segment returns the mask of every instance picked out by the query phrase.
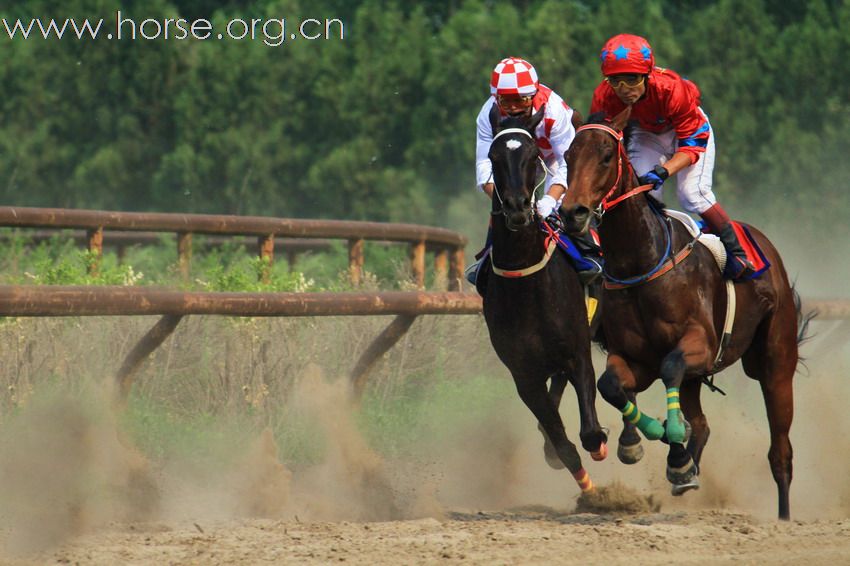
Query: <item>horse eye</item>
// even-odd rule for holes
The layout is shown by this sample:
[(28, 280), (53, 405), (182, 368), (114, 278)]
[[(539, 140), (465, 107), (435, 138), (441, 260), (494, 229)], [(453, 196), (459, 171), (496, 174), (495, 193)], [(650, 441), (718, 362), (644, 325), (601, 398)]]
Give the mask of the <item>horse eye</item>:
[(603, 164), (608, 165), (611, 161), (613, 157), (613, 151), (608, 150), (603, 154), (602, 159)]

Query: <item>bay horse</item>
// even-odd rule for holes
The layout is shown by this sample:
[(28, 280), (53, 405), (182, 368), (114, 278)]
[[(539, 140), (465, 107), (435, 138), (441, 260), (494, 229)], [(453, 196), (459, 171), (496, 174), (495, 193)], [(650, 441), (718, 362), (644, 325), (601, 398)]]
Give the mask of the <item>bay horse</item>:
[[(567, 154), (569, 189), (560, 208), (567, 232), (582, 233), (596, 216), (605, 263), (602, 321), (608, 352), (606, 368), (597, 383), (603, 398), (623, 413), (624, 422), (633, 423), (648, 438), (668, 442), (667, 476), (675, 496), (698, 487), (699, 464), (710, 430), (699, 399), (703, 380), (741, 359), (745, 373), (760, 383), (768, 418), (771, 438), (768, 459), (778, 490), (778, 518), (789, 519), (789, 490), (792, 477), (792, 448), (788, 437), (793, 415), (793, 379), (798, 361), (798, 345), (804, 335), (809, 317), (801, 315), (799, 298), (789, 281), (778, 251), (764, 235), (752, 226), (746, 226), (773, 267), (754, 280), (726, 284), (712, 254), (681, 223), (670, 221), (661, 211), (662, 206), (646, 193), (652, 185), (639, 186), (629, 162), (623, 133), (632, 109), (628, 107), (609, 122), (593, 117), (580, 129)], [(633, 394), (647, 389), (660, 376), (667, 392), (667, 420), (663, 424), (639, 411)], [(726, 321), (727, 303), (733, 306), (731, 336)]]
[[(492, 247), (478, 275), (479, 289), (483, 298), (483, 311), (493, 348), (512, 375), (519, 396), (535, 416), (544, 438), (544, 452), (549, 465), (557, 469), (567, 467), (584, 493), (594, 489), (574, 444), (568, 439), (558, 410), (563, 392), (569, 380), (576, 390), (581, 423), (579, 436), (583, 447), (597, 460), (605, 459), (607, 436), (599, 424), (595, 407), (595, 387), (590, 348), (590, 337), (584, 293), (578, 274), (564, 254), (555, 249), (554, 234), (541, 228), (541, 219), (536, 217), (534, 197), (538, 158), (538, 148), (534, 133), (544, 114), (544, 107), (531, 116), (501, 118), (496, 104), (489, 115), (494, 138), (489, 151), (495, 188), (492, 200)], [(551, 387), (547, 390), (547, 382), (551, 377)]]

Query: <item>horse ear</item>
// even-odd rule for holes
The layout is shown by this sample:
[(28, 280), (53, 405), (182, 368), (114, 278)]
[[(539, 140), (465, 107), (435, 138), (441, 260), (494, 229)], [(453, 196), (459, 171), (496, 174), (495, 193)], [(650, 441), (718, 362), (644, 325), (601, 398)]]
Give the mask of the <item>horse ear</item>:
[(573, 109), (573, 113), (571, 118), (571, 122), (574, 128), (577, 129), (585, 123), (581, 114), (578, 110)]
[(494, 137), (499, 131), (500, 129), (501, 116), (498, 104), (494, 102), (491, 107), (489, 114), (489, 119), (491, 126)]
[(630, 117), (632, 109), (632, 105), (628, 105), (625, 109), (615, 116), (612, 120), (611, 127), (618, 131), (622, 131), (625, 127)]
[(530, 133), (534, 134), (537, 127), (543, 118), (545, 111), (545, 104), (540, 107), (538, 111), (532, 115), (527, 125), (527, 129), (528, 129)]

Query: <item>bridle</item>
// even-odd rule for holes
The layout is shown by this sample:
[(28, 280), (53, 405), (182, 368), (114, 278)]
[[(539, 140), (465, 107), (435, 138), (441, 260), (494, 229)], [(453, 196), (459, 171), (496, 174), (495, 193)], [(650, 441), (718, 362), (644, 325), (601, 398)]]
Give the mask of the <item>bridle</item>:
[[(638, 194), (652, 190), (654, 185), (650, 184), (639, 186), (624, 194), (612, 200), (609, 200), (618, 187), (623, 177), (623, 159), (626, 154), (625, 147), (623, 141), (624, 138), (623, 133), (603, 124), (594, 124), (581, 125), (576, 131), (576, 135), (580, 132), (587, 130), (600, 130), (609, 134), (617, 140), (618, 154), (617, 177), (613, 184), (602, 199), (597, 207), (592, 212), (600, 221), (606, 212), (627, 199)], [(628, 174), (633, 175), (634, 173), (630, 163), (628, 165)]]
[[(544, 171), (543, 179), (533, 188), (531, 195), (531, 204), (529, 212), (529, 216), (533, 219), (536, 213), (537, 190), (545, 183), (547, 175), (552, 175), (542, 158), (538, 154), (538, 159)], [(509, 134), (521, 134), (526, 136), (533, 141), (536, 138), (529, 132), (522, 128), (506, 128), (496, 134), (491, 142), (491, 146), (499, 137)], [(492, 216), (502, 215), (507, 219), (507, 213), (504, 208), (504, 202), (495, 183), (493, 184), (493, 192), (499, 203), (499, 209), (490, 211)], [(516, 230), (508, 227), (509, 230), (514, 231)]]
[[(489, 255), (492, 270), (496, 275), (506, 278), (519, 278), (531, 275), (543, 269), (552, 257), (557, 245), (557, 236), (549, 225), (543, 222), (544, 229), (550, 233), (546, 240), (544, 255), (540, 261), (535, 264), (525, 268), (509, 270), (500, 268), (495, 264), (492, 249)], [(551, 173), (539, 153), (538, 158), (544, 170), (544, 177), (532, 190), (529, 215), (532, 219), (537, 216), (536, 207), (536, 191), (546, 181), (546, 175)], [(528, 137), (533, 141), (535, 136), (523, 128), (508, 128), (496, 133), (490, 145), (503, 135), (519, 133)], [(504, 209), (504, 202), (499, 193), (495, 183), (493, 191), (499, 203), (499, 209), (491, 211), (491, 215), (503, 215), (507, 220), (507, 213)], [(518, 231), (506, 222), (507, 229), (514, 232)]]
[[(653, 213), (658, 217), (664, 227), (665, 239), (665, 250), (659, 262), (651, 270), (644, 274), (630, 278), (622, 279), (615, 278), (603, 268), (604, 284), (605, 288), (613, 290), (629, 288), (648, 282), (661, 276), (672, 269), (689, 255), (697, 241), (697, 237), (684, 246), (675, 256), (671, 256), (672, 239), (672, 230), (670, 218), (659, 213), (656, 207), (652, 206)], [(587, 124), (577, 128), (576, 133), (586, 130), (600, 130), (606, 132), (617, 140), (618, 152), (617, 176), (615, 181), (592, 213), (601, 221), (605, 213), (624, 201), (639, 194), (650, 191), (655, 187), (651, 184), (641, 185), (615, 198), (611, 198), (620, 185), (623, 175), (626, 152), (623, 141), (623, 133), (603, 124)], [(634, 173), (630, 163), (626, 162), (628, 166), (628, 174), (633, 177)]]

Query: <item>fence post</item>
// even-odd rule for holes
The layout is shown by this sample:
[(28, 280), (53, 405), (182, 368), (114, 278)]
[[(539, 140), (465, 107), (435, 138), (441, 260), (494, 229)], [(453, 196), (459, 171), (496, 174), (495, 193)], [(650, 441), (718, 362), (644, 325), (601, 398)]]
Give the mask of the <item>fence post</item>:
[(440, 248), (434, 252), (434, 268), (435, 274), (434, 283), (435, 289), (440, 290), (448, 289), (448, 250), (445, 248)]
[(364, 241), (361, 237), (360, 239), (352, 239), (348, 241), (349, 253), (349, 271), (351, 282), (354, 287), (358, 287), (361, 283), (363, 263), (363, 255)]
[(90, 252), (89, 261), (87, 268), (89, 275), (96, 277), (99, 272), (99, 267), (103, 251), (103, 227), (98, 227), (87, 231), (88, 251)]
[(457, 247), (452, 250), (450, 258), (449, 279), (449, 291), (458, 291), (462, 290), (463, 281), (464, 263), (465, 265), (464, 251), (462, 247)]
[(424, 289), (425, 279), (425, 243), (424, 240), (411, 244), (410, 251), (411, 272), (412, 272), (413, 279), (419, 289)]
[(267, 259), (262, 268), (260, 274), (260, 281), (265, 284), (269, 284), (270, 280), (271, 267), (274, 257), (274, 234), (267, 235), (258, 237), (259, 257), (263, 260)]
[(177, 241), (178, 263), (180, 274), (183, 281), (188, 281), (190, 276), (190, 267), (192, 251), (192, 232), (177, 232)]

